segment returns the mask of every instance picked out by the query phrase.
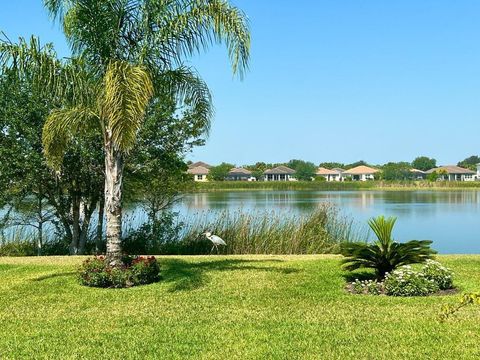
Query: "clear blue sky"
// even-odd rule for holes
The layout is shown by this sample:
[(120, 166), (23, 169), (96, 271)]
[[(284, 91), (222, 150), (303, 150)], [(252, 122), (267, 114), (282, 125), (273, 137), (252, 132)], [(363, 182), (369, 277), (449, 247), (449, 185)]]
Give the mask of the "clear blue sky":
[[(235, 4), (243, 9), (250, 17), (252, 36), (252, 54), (251, 69), (244, 81), (232, 77), (224, 48), (215, 48), (203, 56), (192, 61), (209, 85), (214, 95), (216, 114), (210, 137), (205, 147), (196, 149), (189, 159), (215, 163), (226, 161), (240, 165), (257, 161), (278, 162), (299, 158), (315, 162), (328, 161), (352, 162), (361, 159), (374, 163), (405, 160), (410, 161), (417, 155), (433, 156), (442, 164), (454, 163), (470, 155), (480, 153), (480, 0), (408, 0), (396, 1), (374, 0), (300, 0), (296, 1), (234, 0)], [(37, 34), (44, 41), (53, 41), (60, 55), (69, 55), (62, 33), (49, 20), (40, 0), (2, 1), (0, 16), (0, 28), (12, 38)]]

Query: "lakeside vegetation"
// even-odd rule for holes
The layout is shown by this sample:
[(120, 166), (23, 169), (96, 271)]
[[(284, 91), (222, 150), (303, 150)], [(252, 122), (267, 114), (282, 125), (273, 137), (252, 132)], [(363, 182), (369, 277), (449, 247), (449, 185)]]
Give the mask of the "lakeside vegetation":
[(189, 191), (196, 192), (227, 191), (273, 190), (293, 190), (324, 191), (341, 191), (364, 190), (460, 190), (467, 189), (476, 190), (480, 190), (480, 182), (456, 182), (440, 181), (436, 182), (422, 181), (361, 181), (339, 182), (311, 181), (270, 182), (224, 181), (211, 181), (207, 182), (197, 182)]
[[(320, 255), (314, 256), (159, 257), (162, 282), (130, 289), (95, 289), (79, 285), (74, 271), (86, 257), (0, 258), (0, 288), (2, 295), (0, 306), (0, 357), (4, 359), (23, 358), (92, 358), (131, 359), (135, 358), (216, 359), (222, 353), (224, 357), (248, 359), (312, 358), (345, 359), (381, 359), (388, 355), (388, 359), (473, 359), (478, 357), (480, 311), (475, 307), (466, 307), (443, 323), (437, 320), (443, 306), (457, 303), (460, 295), (405, 298), (394, 298), (383, 296), (351, 295), (343, 289), (345, 282), (339, 256)], [(478, 291), (480, 256), (437, 256), (438, 260), (454, 271), (456, 284), (462, 292)]]
[[(152, 223), (148, 222), (139, 226), (135, 224), (135, 219), (130, 219), (130, 224), (126, 229), (122, 245), (128, 254), (205, 255), (211, 252), (212, 244), (201, 234), (207, 230), (227, 240), (227, 246), (221, 249), (222, 254), (310, 254), (339, 253), (341, 243), (367, 239), (368, 232), (351, 219), (339, 213), (338, 209), (326, 203), (311, 213), (299, 215), (287, 215), (271, 211), (242, 212), (242, 211), (216, 213), (209, 211), (199, 213), (192, 219), (184, 219), (168, 212)], [(33, 256), (37, 254), (35, 234), (29, 236), (20, 228), (9, 237), (0, 234), (0, 256)], [(68, 240), (57, 237), (53, 234), (45, 233), (44, 255), (68, 255)], [(96, 236), (89, 236), (86, 241), (86, 253), (93, 255), (96, 251)], [(106, 244), (102, 243), (99, 248), (104, 248)]]

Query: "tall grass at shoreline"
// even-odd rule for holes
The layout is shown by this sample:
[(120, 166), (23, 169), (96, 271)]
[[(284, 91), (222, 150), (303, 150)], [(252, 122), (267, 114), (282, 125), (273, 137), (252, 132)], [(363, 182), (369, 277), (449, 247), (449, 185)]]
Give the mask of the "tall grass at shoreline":
[[(172, 220), (163, 222), (161, 226), (155, 228), (148, 225), (135, 223), (136, 219), (126, 217), (124, 245), (126, 251), (131, 254), (186, 255), (201, 255), (210, 253), (212, 245), (202, 233), (209, 230), (227, 241), (227, 246), (220, 249), (222, 254), (314, 254), (337, 253), (342, 242), (351, 241), (366, 240), (368, 234), (366, 229), (359, 226), (350, 218), (341, 215), (335, 206), (325, 204), (309, 214), (293, 214), (284, 212), (264, 211), (207, 211), (183, 218), (169, 215)], [(18, 230), (8, 239), (4, 239), (0, 244), (0, 256), (36, 256), (35, 238)], [(44, 246), (43, 255), (68, 255), (68, 246), (63, 239), (50, 239)], [(92, 254), (94, 250), (93, 238), (89, 238), (87, 248)], [(45, 236), (50, 238), (51, 234)]]
[(330, 205), (325, 205), (311, 213), (299, 215), (292, 215), (273, 212), (244, 212), (240, 211), (230, 212), (225, 211), (218, 214), (213, 218), (208, 213), (195, 219), (192, 223), (187, 226), (180, 242), (181, 254), (195, 253), (203, 253), (211, 248), (211, 244), (198, 236), (204, 231), (209, 231), (221, 237), (227, 242), (227, 246), (221, 249), (223, 254), (312, 254), (337, 253), (342, 242), (363, 240), (367, 239), (367, 232), (356, 225), (353, 220), (340, 215), (337, 209)]

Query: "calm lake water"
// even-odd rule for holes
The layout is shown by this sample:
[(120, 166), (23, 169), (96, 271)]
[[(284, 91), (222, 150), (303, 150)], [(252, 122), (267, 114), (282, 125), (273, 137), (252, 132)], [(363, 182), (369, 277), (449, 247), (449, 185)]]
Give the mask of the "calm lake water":
[(480, 191), (347, 191), (343, 192), (309, 191), (248, 191), (244, 192), (227, 192), (199, 193), (186, 195), (174, 208), (186, 217), (197, 216), (199, 212), (211, 210), (220, 212), (224, 210), (261, 211), (265, 210), (292, 213), (307, 213), (324, 203), (330, 203), (336, 205), (344, 215), (350, 216), (359, 224), (364, 224), (370, 217), (382, 215), (399, 217), (393, 234), (396, 240), (403, 241), (413, 239), (426, 239), (433, 240), (433, 246), (438, 252), (446, 254), (458, 253), (465, 254), (480, 253)]

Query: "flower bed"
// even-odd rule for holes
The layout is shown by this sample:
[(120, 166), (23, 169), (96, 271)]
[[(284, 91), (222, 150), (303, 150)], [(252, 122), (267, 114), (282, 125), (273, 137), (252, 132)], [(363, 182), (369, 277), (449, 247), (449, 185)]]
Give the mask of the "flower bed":
[(159, 275), (160, 269), (157, 261), (154, 256), (142, 257), (144, 256), (132, 257), (123, 257), (121, 265), (111, 266), (106, 260), (104, 256), (98, 256), (84, 261), (79, 269), (79, 280), (82, 285), (93, 287), (110, 288), (123, 288), (147, 284), (159, 281), (160, 277)]

